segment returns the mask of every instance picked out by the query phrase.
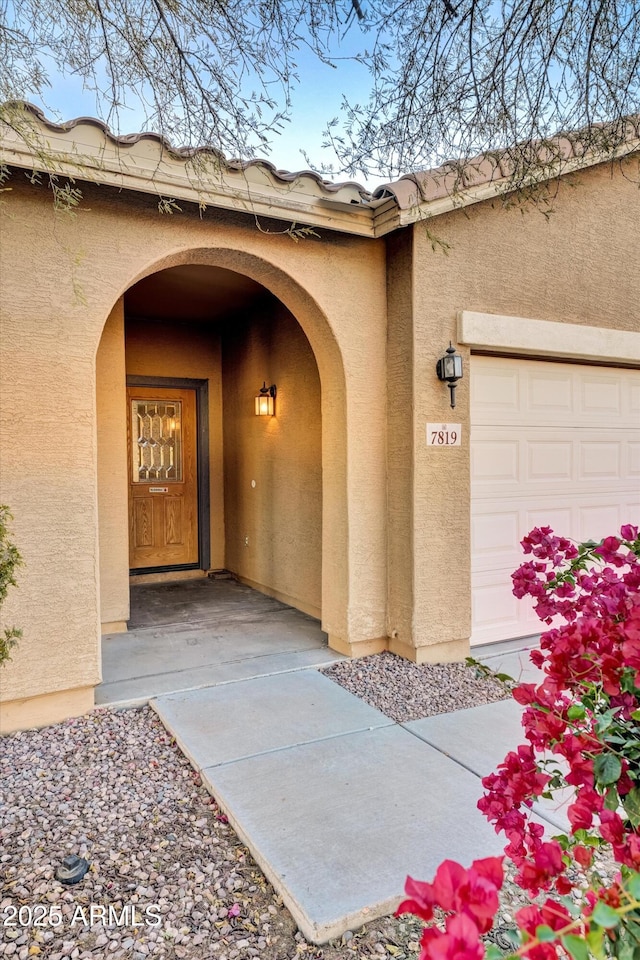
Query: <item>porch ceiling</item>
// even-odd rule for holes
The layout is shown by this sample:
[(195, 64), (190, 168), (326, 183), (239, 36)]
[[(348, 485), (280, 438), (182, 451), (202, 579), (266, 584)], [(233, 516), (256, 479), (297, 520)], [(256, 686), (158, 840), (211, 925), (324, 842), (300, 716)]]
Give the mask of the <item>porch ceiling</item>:
[(127, 316), (161, 320), (210, 321), (222, 319), (274, 299), (272, 294), (260, 284), (245, 276), (220, 267), (189, 264), (163, 270), (141, 280), (125, 293), (125, 312)]

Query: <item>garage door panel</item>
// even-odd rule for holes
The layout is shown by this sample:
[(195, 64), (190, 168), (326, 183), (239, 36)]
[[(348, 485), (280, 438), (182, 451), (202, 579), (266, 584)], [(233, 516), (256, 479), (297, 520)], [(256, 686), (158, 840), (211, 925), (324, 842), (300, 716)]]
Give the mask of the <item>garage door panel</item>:
[(493, 571), (504, 571), (508, 577), (504, 581), (510, 583), (510, 574), (526, 559), (519, 544), (524, 536), (535, 526), (551, 525), (559, 530), (575, 526), (572, 515), (573, 505), (568, 503), (564, 506), (558, 506), (556, 502), (550, 500), (548, 505), (537, 511), (529, 511), (522, 505), (515, 505), (512, 510), (497, 509), (489, 503), (482, 504), (472, 513), (471, 524), (472, 573), (483, 573)]
[(501, 632), (512, 629), (519, 622), (520, 612), (517, 606), (518, 602), (512, 593), (512, 585), (510, 576), (504, 571), (504, 577), (493, 579), (487, 583), (479, 582), (474, 592), (473, 603), (473, 618), (478, 630), (484, 630), (499, 628)]
[(635, 501), (630, 500), (625, 508), (623, 509), (622, 514), (623, 520), (621, 525), (629, 523), (640, 526), (640, 501)]
[(497, 413), (503, 415), (511, 412), (516, 415), (520, 408), (519, 385), (519, 372), (492, 360), (488, 360), (483, 369), (478, 371), (471, 384), (471, 402), (475, 409), (482, 413), (491, 420), (493, 414)]
[(599, 539), (618, 530), (623, 523), (640, 522), (640, 371), (597, 368), (578, 365), (473, 356), (471, 362), (471, 437), (473, 644), (530, 635), (542, 629), (528, 601), (516, 601), (511, 592), (511, 574), (525, 559), (518, 542), (535, 526), (551, 526), (556, 532), (574, 540)]
[(623, 522), (628, 522), (622, 518), (620, 506), (600, 503), (591, 505), (579, 506), (578, 511), (578, 525), (576, 539), (583, 541), (589, 539), (598, 540), (618, 531)]
[(573, 414), (574, 406), (574, 393), (571, 379), (561, 366), (555, 368), (551, 365), (547, 365), (543, 370), (531, 372), (527, 377), (525, 370), (520, 372), (520, 376), (527, 384), (528, 410), (538, 415), (553, 414), (554, 420), (558, 415), (563, 419)]
[(619, 480), (622, 475), (622, 441), (590, 441), (584, 440), (579, 442), (580, 458), (579, 457), (580, 469), (579, 479), (586, 479), (590, 480), (598, 478)]
[(573, 459), (574, 449), (574, 442), (563, 440), (529, 440), (524, 442), (526, 449), (526, 457), (527, 467), (525, 479), (530, 482), (541, 482), (547, 485), (561, 481), (571, 481), (574, 475)]
[[(471, 446), (472, 496), (475, 500), (494, 499), (499, 489), (501, 497), (527, 498), (542, 495), (551, 487), (561, 494), (565, 489), (572, 497), (577, 490), (586, 494), (596, 495), (601, 492), (610, 497), (612, 488), (619, 493), (625, 490), (632, 492), (637, 488), (640, 477), (640, 442), (632, 442), (619, 430), (615, 436), (599, 431), (591, 433), (590, 438), (578, 436), (571, 441), (557, 439), (561, 431), (548, 431), (545, 440), (543, 429), (534, 434), (531, 430), (521, 432), (528, 434), (518, 441), (492, 440), (487, 437), (487, 428), (476, 428)], [(494, 431), (503, 437), (509, 427)]]
[[(542, 505), (536, 509), (529, 509), (524, 512), (524, 521), (522, 525), (522, 535), (521, 539), (535, 527), (549, 526), (559, 532), (575, 527), (574, 516), (575, 507), (570, 502), (559, 506), (557, 502), (546, 505)], [(527, 559), (518, 544), (517, 555), (517, 566)]]
[(580, 380), (581, 410), (589, 420), (613, 420), (615, 424), (623, 412), (621, 384), (617, 375), (607, 371), (599, 374), (593, 373), (582, 373)]
[(500, 512), (492, 511), (485, 515), (477, 514), (472, 520), (471, 530), (472, 544), (472, 553), (477, 557), (489, 557), (491, 562), (495, 561), (495, 556), (513, 551), (513, 545), (517, 540), (521, 523), (518, 510)]
[(509, 511), (494, 511), (472, 517), (471, 528), (472, 570), (477, 572), (505, 568), (512, 572), (514, 557), (517, 561), (517, 551), (513, 544), (518, 544), (521, 537), (522, 518), (519, 509)]
[(473, 474), (478, 484), (487, 483), (493, 484), (502, 482), (513, 483), (519, 480), (519, 444), (517, 440), (488, 440), (480, 444), (472, 446), (471, 453)]
[(519, 602), (513, 595), (510, 571), (504, 570), (498, 579), (483, 583), (481, 577), (473, 595), (472, 614), (474, 625), (474, 638), (476, 643), (485, 643), (517, 636), (533, 635), (540, 632), (540, 623), (533, 610), (533, 603), (527, 599)]
[(568, 535), (577, 541), (589, 539), (599, 539), (616, 531), (625, 523), (634, 521), (640, 512), (640, 505), (626, 500), (621, 504), (612, 504), (604, 497), (591, 498), (577, 495), (575, 500), (558, 503), (558, 498), (551, 498), (534, 509), (523, 508), (517, 511), (492, 511), (489, 504), (485, 504), (482, 512), (474, 511), (472, 518), (472, 570), (488, 570), (491, 566), (508, 568), (510, 573), (527, 559), (520, 546), (521, 539), (535, 527), (549, 526), (560, 534), (566, 535), (565, 531), (575, 531)]
[[(559, 364), (540, 361), (515, 360), (474, 356), (471, 389), (472, 416), (474, 425), (487, 424), (491, 425), (533, 423), (539, 426), (574, 426), (587, 429), (598, 424), (616, 429), (622, 427), (636, 427), (640, 418), (640, 386), (637, 381), (638, 371), (590, 367), (574, 364)], [(479, 361), (484, 365), (481, 371), (476, 368)]]

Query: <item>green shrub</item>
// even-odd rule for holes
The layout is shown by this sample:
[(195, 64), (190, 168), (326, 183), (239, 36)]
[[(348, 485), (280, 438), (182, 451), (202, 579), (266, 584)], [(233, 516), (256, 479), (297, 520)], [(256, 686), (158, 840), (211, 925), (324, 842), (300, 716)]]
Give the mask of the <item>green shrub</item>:
[[(12, 540), (8, 525), (10, 520), (13, 519), (9, 509), (6, 505), (0, 505), (0, 608), (6, 598), (10, 586), (17, 586), (15, 575), (16, 568), (23, 563), (21, 555)], [(11, 658), (11, 652), (22, 635), (22, 631), (14, 627), (8, 627), (0, 632), (0, 667)]]

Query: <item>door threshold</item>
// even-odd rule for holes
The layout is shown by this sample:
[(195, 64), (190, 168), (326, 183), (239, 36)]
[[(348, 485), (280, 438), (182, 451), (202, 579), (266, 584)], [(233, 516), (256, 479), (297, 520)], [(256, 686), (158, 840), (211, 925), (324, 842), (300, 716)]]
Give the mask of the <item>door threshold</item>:
[(207, 571), (200, 569), (195, 569), (191, 570), (183, 570), (149, 573), (129, 577), (130, 586), (180, 581), (203, 578), (207, 576)]

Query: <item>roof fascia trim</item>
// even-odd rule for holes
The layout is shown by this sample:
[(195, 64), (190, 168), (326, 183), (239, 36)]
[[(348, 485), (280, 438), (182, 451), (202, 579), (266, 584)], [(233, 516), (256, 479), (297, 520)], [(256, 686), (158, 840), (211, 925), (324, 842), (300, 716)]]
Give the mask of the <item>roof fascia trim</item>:
[(230, 182), (233, 176), (221, 173), (218, 180), (206, 185), (195, 183), (195, 173), (191, 177), (184, 160), (174, 159), (165, 151), (156, 157), (144, 156), (143, 150), (136, 155), (134, 146), (115, 151), (112, 156), (99, 144), (79, 144), (71, 139), (77, 128), (66, 133), (36, 130), (43, 145), (36, 150), (11, 130), (6, 129), (0, 146), (0, 164), (62, 176), (77, 180), (193, 203), (200, 207), (209, 206), (294, 223), (298, 226), (319, 227), (365, 237), (374, 238), (374, 208), (364, 204), (332, 202), (333, 198), (306, 193), (293, 182), (290, 188), (280, 188), (268, 183), (268, 174), (253, 170), (241, 186)]

